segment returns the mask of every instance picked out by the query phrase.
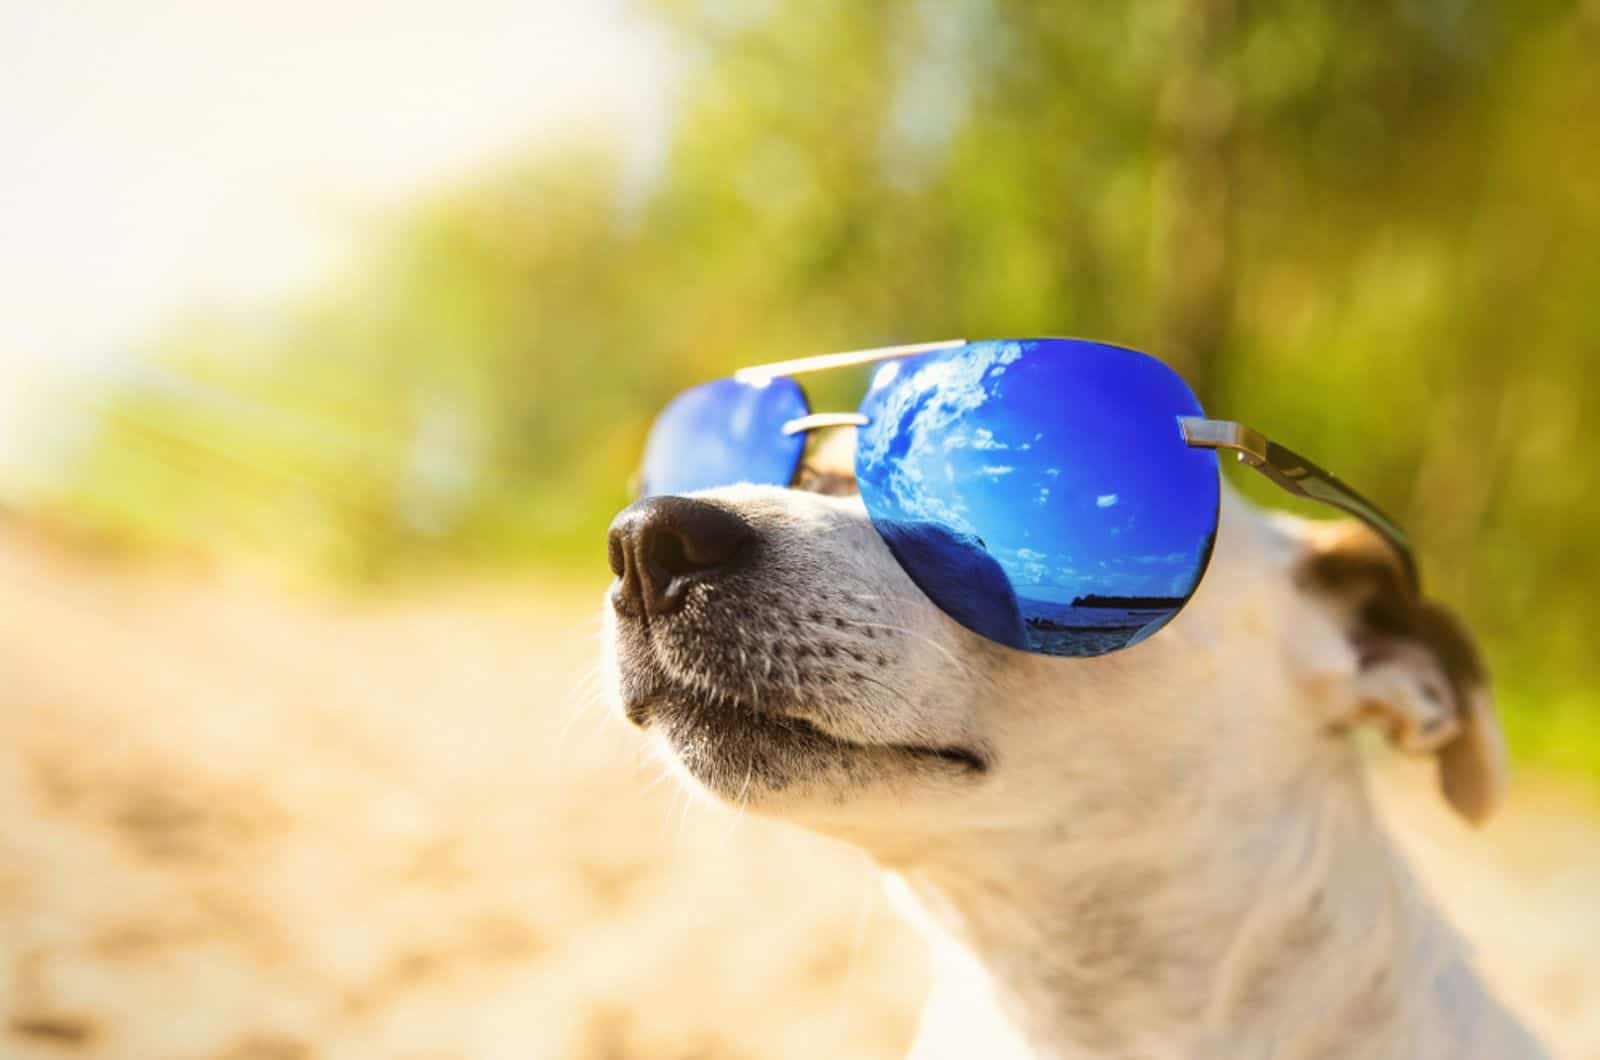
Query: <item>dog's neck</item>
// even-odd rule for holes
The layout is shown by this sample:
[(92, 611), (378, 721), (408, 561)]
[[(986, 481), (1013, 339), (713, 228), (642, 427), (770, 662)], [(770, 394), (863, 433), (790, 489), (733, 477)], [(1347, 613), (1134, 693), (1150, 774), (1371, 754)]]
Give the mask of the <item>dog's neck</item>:
[(1363, 756), (1326, 710), (1349, 681), (1349, 648), (1313, 638), (1294, 604), (1289, 552), (1270, 522), (1226, 496), (1213, 573), (1184, 614), (1137, 655), (1082, 661), (1083, 678), (1063, 683), (1012, 658), (986, 690), (995, 700), (989, 731), (998, 733), (1018, 715), (1072, 718), (1071, 726), (1019, 722), (1023, 736), (1005, 736), (1003, 769), (958, 817), (852, 837), (886, 865), (934, 948), (937, 976), (918, 1041), (916, 1056), (1229, 1058), (1274, 1057), (1538, 1057), (1544, 1055), (1478, 982), (1455, 935), (1428, 903), (1391, 844), (1369, 796)]
[(1107, 850), (1085, 849), (1065, 834), (984, 838), (981, 851), (954, 844), (896, 874), (934, 946), (938, 977), (916, 1056), (964, 1055), (977, 1042), (992, 1057), (996, 1040), (1009, 1040), (1014, 1054), (1027, 1057), (1484, 1056), (1538, 1055), (1510, 1024), (1486, 1026), (1496, 1011), (1463, 959), (1457, 941), (1425, 902), (1377, 823), (1353, 752), (1327, 771), (1304, 777), (1271, 806), (1218, 808), (1177, 823), (1167, 818)]

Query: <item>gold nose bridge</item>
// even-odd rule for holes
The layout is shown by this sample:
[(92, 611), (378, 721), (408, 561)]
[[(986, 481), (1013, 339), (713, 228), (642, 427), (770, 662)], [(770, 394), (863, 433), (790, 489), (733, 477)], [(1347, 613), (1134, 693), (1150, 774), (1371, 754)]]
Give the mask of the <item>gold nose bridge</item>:
[(783, 435), (789, 436), (813, 430), (831, 427), (851, 426), (858, 427), (865, 426), (870, 422), (869, 418), (858, 413), (817, 413), (789, 420), (782, 425)]
[(740, 382), (762, 384), (780, 376), (788, 376), (836, 368), (847, 367), (912, 356), (923, 353), (966, 345), (966, 339), (951, 339), (941, 341), (848, 351), (783, 361), (739, 369), (734, 376)]
[[(958, 339), (855, 350), (783, 361), (739, 369), (733, 377), (740, 382), (763, 385), (778, 377), (867, 364), (913, 356), (917, 354), (958, 347), (966, 344), (966, 339)], [(782, 433), (787, 436), (824, 428), (846, 426), (860, 427), (869, 424), (869, 419), (860, 413), (815, 413), (789, 420), (782, 425)]]

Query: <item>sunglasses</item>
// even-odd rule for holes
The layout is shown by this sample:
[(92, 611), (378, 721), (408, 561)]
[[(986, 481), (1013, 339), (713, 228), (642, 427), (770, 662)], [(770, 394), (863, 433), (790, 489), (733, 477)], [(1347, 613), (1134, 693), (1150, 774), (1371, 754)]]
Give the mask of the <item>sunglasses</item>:
[[(874, 527), (909, 577), (945, 613), (971, 631), (1014, 649), (1052, 656), (1094, 656), (1135, 645), (1168, 623), (1189, 602), (1206, 572), (1218, 526), (1220, 482), (1218, 451), (1227, 449), (1295, 495), (1332, 505), (1367, 522), (1393, 546), (1413, 587), (1417, 570), (1405, 535), (1391, 519), (1333, 475), (1246, 426), (1206, 418), (1188, 384), (1160, 360), (1127, 348), (1085, 340), (1046, 338), (968, 343), (962, 340), (832, 354), (756, 367), (688, 390), (666, 405), (650, 431), (641, 472), (640, 495), (680, 494), (741, 483), (789, 486), (796, 480), (809, 431), (840, 426), (857, 428), (854, 478)], [(878, 364), (857, 413), (813, 413), (795, 374)]]

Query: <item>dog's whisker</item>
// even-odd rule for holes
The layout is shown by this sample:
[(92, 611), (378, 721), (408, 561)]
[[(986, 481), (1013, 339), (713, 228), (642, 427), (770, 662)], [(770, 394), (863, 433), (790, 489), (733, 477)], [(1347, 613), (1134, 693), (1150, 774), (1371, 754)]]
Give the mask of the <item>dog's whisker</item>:
[(749, 807), (748, 793), (754, 777), (755, 768), (752, 764), (747, 767), (744, 780), (738, 792), (733, 800), (733, 812), (730, 816), (730, 822), (723, 834), (725, 839), (732, 835), (744, 819)]
[(556, 745), (559, 751), (564, 752), (572, 733), (579, 721), (596, 716), (606, 699), (605, 679), (601, 664), (596, 664), (578, 681), (567, 699), (569, 709), (557, 736)]
[(673, 783), (675, 790), (681, 789), (681, 785), (676, 784), (677, 778), (670, 765), (657, 754), (647, 754), (648, 763), (642, 760), (639, 764), (642, 769), (646, 764), (654, 766), (656, 770), (656, 776), (646, 784), (642, 791), (646, 794), (652, 793), (664, 784)]
[[(688, 789), (683, 784), (673, 785), (672, 798), (663, 803), (663, 811), (660, 823), (663, 832), (671, 828), (673, 818), (676, 814), (681, 822), (684, 809), (691, 796)], [(681, 827), (673, 832), (673, 845), (674, 855), (681, 853), (682, 838)]]
[(872, 622), (847, 618), (843, 620), (851, 627), (881, 629), (907, 636), (920, 641), (935, 649), (960, 668), (969, 676), (975, 676), (975, 671), (971, 665), (957, 656), (947, 647), (937, 642), (927, 635), (903, 626), (889, 623)]
[(651, 793), (663, 784), (671, 781), (674, 779), (670, 770), (663, 769), (651, 780), (647, 782), (641, 792), (646, 794)]
[(605, 693), (606, 677), (603, 663), (597, 663), (586, 671), (575, 684), (573, 692), (587, 698), (597, 698)]
[(676, 843), (681, 849), (686, 822), (695, 799), (689, 792), (687, 788), (684, 793), (679, 814), (676, 837)]
[(858, 679), (883, 690), (897, 703), (909, 707), (914, 707), (912, 700), (902, 691), (896, 689), (876, 678), (866, 674), (860, 674)]

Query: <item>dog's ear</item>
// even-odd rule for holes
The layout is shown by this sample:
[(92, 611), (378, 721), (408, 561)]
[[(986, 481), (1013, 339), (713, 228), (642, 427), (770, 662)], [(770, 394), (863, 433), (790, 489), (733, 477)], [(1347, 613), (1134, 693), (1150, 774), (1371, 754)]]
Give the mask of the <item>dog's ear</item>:
[(1336, 721), (1346, 724), (1373, 722), (1385, 730), (1392, 744), (1408, 752), (1437, 754), (1441, 791), (1453, 808), (1473, 824), (1483, 823), (1497, 803), (1507, 777), (1504, 745), (1485, 669), (1475, 645), (1459, 619), (1443, 607), (1418, 595), (1409, 585), (1391, 548), (1358, 522), (1312, 524), (1297, 570), (1298, 587), (1335, 611), (1337, 621), (1354, 650), (1357, 663), (1355, 680), (1337, 694)]

